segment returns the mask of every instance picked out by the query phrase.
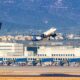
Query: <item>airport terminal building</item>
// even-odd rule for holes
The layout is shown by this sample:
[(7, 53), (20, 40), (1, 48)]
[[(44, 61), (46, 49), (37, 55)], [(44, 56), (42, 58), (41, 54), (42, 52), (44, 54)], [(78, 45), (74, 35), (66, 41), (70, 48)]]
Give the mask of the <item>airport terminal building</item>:
[[(30, 46), (26, 45), (25, 46), (24, 55), (26, 56), (28, 61), (32, 61), (35, 59), (33, 58), (39, 59), (43, 62), (44, 61), (45, 62), (49, 62), (47, 61), (52, 62), (59, 62), (65, 60), (65, 59), (71, 62), (73, 62), (78, 61), (76, 62), (80, 61), (80, 51), (79, 53), (80, 49), (80, 46), (68, 45), (64, 45), (58, 42), (59, 45), (58, 46), (56, 41), (56, 43), (54, 42), (50, 42), (52, 43), (51, 45), (49, 41), (49, 45), (47, 44), (42, 44), (42, 42), (39, 43), (41, 44), (37, 44), (37, 42), (35, 46), (35, 43), (33, 46), (29, 45)], [(43, 42), (46, 43), (48, 42)], [(55, 45), (52, 45), (53, 44)]]
[(40, 60), (42, 62), (53, 62), (51, 63), (56, 62), (58, 62), (66, 60), (70, 62), (80, 62), (80, 47), (78, 46), (64, 45), (58, 44), (60, 45), (42, 45), (44, 44), (39, 45), (35, 45), (35, 46), (32, 44), (28, 45), (28, 44), (10, 42), (0, 42), (0, 62), (4, 61), (3, 62), (11, 60), (15, 60), (15, 62), (33, 62), (35, 60)]

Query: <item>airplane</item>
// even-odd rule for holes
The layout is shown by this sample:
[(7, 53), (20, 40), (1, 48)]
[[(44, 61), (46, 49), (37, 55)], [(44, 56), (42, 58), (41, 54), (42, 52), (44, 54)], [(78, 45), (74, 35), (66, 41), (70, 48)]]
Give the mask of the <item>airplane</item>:
[(38, 41), (43, 40), (43, 39), (51, 36), (55, 38), (57, 36), (56, 32), (56, 28), (53, 27), (48, 30), (44, 32), (40, 35), (38, 36), (34, 36), (32, 40), (33, 41)]
[(32, 41), (38, 41), (43, 40), (43, 39), (51, 36), (55, 38), (57, 36), (56, 32), (56, 28), (53, 27), (48, 30), (44, 32), (40, 35), (32, 35)]

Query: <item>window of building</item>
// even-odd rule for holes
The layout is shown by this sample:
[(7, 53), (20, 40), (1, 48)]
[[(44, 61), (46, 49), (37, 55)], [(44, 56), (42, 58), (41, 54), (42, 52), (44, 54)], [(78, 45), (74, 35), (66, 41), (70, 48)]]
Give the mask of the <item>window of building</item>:
[(63, 54), (60, 55), (63, 56)]
[(45, 55), (46, 57), (46, 54)]
[(54, 54), (57, 56), (58, 56), (58, 54)]
[(56, 57), (55, 60), (58, 60)]
[(74, 54), (73, 55), (74, 57)]
[(65, 55), (68, 56), (68, 54)]
[(61, 56), (61, 54), (58, 55)]
[(67, 55), (70, 56), (70, 54)]
[(36, 55), (39, 56), (39, 54)]
[(65, 54), (61, 54), (64, 56), (65, 56)]
[(30, 60), (30, 58), (27, 59)]
[(73, 54), (70, 55), (73, 56)]
[(58, 58), (58, 60), (62, 60), (62, 58)]
[(52, 56), (59, 56), (59, 54), (52, 54)]
[(32, 59), (35, 60), (35, 58)]
[(55, 56), (55, 54), (52, 55)]

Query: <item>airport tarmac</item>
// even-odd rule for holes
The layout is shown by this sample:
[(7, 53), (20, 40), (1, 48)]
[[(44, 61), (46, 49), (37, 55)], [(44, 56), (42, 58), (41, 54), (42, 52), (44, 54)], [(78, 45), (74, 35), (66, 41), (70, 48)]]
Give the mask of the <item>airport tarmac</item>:
[(34, 76), (32, 77), (39, 76), (45, 76), (43, 77), (47, 76), (51, 76), (62, 77), (80, 77), (80, 67), (61, 67), (57, 66), (59, 67), (47, 66), (43, 67), (39, 66), (13, 66), (15, 67), (9, 66), (0, 66), (0, 76), (5, 77), (3, 76), (7, 77), (11, 76), (9, 77), (27, 77)]

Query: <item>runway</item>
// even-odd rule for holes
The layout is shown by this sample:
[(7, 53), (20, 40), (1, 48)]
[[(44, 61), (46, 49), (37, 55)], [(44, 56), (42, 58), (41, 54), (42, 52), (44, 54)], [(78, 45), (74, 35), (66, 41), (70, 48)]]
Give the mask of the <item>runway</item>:
[(13, 66), (15, 67), (9, 66), (0, 66), (0, 77), (80, 77), (80, 67), (58, 67), (60, 66), (56, 67), (50, 66), (45, 67), (37, 66), (23, 66), (25, 67), (19, 66)]

